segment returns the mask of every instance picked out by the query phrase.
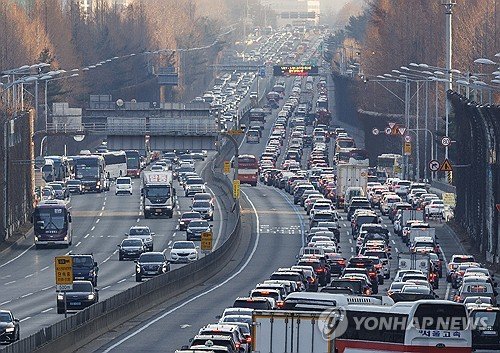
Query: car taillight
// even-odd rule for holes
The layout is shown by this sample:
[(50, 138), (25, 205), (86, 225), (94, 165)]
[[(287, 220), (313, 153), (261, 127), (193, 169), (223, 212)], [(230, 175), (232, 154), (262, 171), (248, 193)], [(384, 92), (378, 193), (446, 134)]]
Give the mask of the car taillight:
[(314, 283), (315, 281), (315, 279), (310, 277), (308, 279), (309, 284), (310, 283)]
[(252, 342), (252, 338), (249, 336), (250, 337), (246, 337), (246, 341), (247, 343), (251, 343)]
[(324, 269), (323, 268), (320, 268), (316, 269), (316, 272), (319, 273), (323, 273), (324, 271)]
[(282, 308), (284, 306), (284, 302), (282, 301), (277, 301), (277, 306), (278, 308)]
[(236, 343), (235, 345), (238, 350), (239, 350), (239, 349), (241, 345), (240, 343)]
[(377, 273), (372, 271), (369, 272), (370, 277), (372, 277), (376, 276)]
[(375, 264), (375, 268), (382, 268), (382, 265), (380, 264), (376, 265)]

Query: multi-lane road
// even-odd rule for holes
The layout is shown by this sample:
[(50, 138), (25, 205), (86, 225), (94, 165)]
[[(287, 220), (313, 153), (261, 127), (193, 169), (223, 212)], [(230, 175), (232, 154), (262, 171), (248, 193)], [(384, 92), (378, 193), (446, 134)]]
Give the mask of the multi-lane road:
[[(54, 257), (68, 253), (92, 253), (99, 266), (98, 285), (101, 301), (136, 284), (134, 263), (130, 261), (118, 261), (117, 246), (125, 236), (131, 226), (138, 225), (148, 225), (154, 233), (154, 249), (158, 251), (167, 250), (175, 240), (185, 240), (185, 231), (178, 231), (178, 218), (181, 212), (188, 211), (191, 204), (191, 198), (184, 197), (178, 182), (174, 182), (178, 195), (177, 209), (172, 219), (164, 218), (145, 219), (141, 211), (140, 194), (140, 179), (133, 179), (133, 196), (114, 195), (114, 185), (109, 192), (94, 194), (72, 195), (70, 201), (73, 224), (73, 244), (67, 249), (34, 249), (32, 235), (22, 239), (1, 254), (2, 260), (0, 264), (0, 307), (11, 309), (21, 322), (21, 333), (22, 337), (30, 334), (61, 319), (62, 315), (56, 313), (55, 277), (54, 272)], [(216, 244), (220, 245), (234, 225), (234, 220), (229, 219), (220, 198), (216, 202), (214, 218), (214, 235)], [(225, 197), (222, 191), (213, 185), (208, 185), (210, 191), (216, 195)], [(208, 159), (203, 162), (197, 162), (196, 168), (199, 174), (209, 163)], [(182, 265), (172, 265), (173, 269)]]

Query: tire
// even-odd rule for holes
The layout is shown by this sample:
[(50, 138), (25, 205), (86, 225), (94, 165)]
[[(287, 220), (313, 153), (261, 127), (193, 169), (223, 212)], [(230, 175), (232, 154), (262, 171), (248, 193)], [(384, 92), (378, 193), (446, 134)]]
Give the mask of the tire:
[(150, 218), (150, 214), (148, 212), (144, 212), (144, 215), (145, 219), (149, 219)]
[(208, 219), (211, 221), (215, 220), (214, 219), (213, 215)]
[(136, 274), (136, 282), (142, 282), (142, 277), (141, 276)]
[(384, 277), (380, 277), (378, 281), (379, 285), (383, 285), (384, 283)]
[(123, 261), (123, 259), (122, 255), (119, 255), (119, 261)]
[(59, 308), (58, 306), (57, 310), (57, 314), (64, 314), (64, 309), (63, 308)]

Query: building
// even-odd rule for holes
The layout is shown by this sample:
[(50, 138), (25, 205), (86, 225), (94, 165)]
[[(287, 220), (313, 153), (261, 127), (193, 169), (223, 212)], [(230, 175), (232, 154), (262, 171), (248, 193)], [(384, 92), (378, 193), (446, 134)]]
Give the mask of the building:
[(320, 11), (320, 0), (261, 0), (261, 4), (266, 7), (268, 7), (277, 14), (277, 23), (278, 27), (293, 26), (310, 26), (317, 25), (319, 21)]

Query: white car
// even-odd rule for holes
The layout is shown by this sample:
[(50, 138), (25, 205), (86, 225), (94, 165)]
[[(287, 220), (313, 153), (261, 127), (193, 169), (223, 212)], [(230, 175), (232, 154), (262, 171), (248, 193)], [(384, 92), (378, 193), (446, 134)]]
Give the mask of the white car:
[(132, 195), (133, 191), (132, 190), (132, 181), (130, 177), (118, 177), (116, 180), (115, 191), (115, 195), (122, 194), (128, 194)]
[(429, 217), (430, 216), (441, 216), (443, 213), (445, 206), (443, 200), (435, 199), (437, 200), (431, 200), (429, 204), (425, 206), (425, 215)]
[(172, 246), (170, 253), (171, 263), (187, 263), (198, 260), (198, 248), (193, 241), (175, 241)]

